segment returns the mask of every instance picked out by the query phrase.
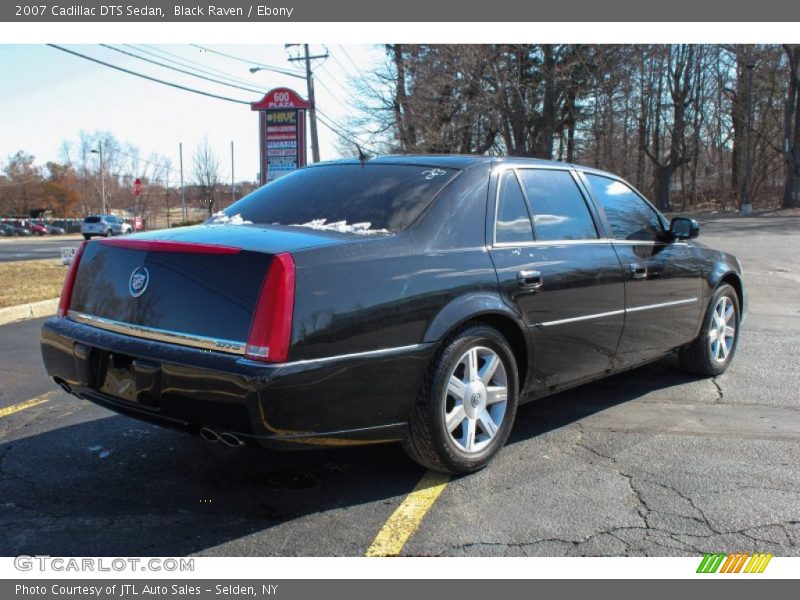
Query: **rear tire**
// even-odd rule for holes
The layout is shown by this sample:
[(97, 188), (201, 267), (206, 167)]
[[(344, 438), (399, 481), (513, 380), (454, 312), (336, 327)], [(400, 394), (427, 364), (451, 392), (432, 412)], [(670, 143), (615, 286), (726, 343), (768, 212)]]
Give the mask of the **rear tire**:
[(518, 403), (519, 377), (514, 355), (506, 339), (495, 329), (482, 325), (475, 325), (462, 330), (448, 339), (432, 361), (410, 418), (409, 432), (402, 445), (410, 458), (428, 469), (457, 474), (468, 473), (484, 468), (504, 445), (512, 428)]
[(739, 334), (740, 308), (737, 294), (733, 287), (727, 284), (722, 284), (715, 291), (707, 308), (699, 335), (690, 346), (679, 353), (679, 361), (682, 368), (690, 372), (710, 376), (717, 376), (723, 373), (731, 363), (736, 350)]
[(87, 234), (83, 234), (83, 238), (88, 241), (89, 240), (90, 240), (92, 236)]
[(106, 237), (110, 237), (113, 235), (113, 231), (110, 229), (109, 229), (105, 232), (104, 236)]

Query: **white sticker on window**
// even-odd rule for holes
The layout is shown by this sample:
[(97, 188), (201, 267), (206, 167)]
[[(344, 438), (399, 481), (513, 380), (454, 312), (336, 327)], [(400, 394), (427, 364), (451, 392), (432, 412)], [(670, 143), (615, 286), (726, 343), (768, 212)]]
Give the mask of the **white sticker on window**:
[(447, 171), (437, 168), (425, 170), (422, 173), (425, 177), (426, 180), (430, 180), (438, 176), (445, 175)]

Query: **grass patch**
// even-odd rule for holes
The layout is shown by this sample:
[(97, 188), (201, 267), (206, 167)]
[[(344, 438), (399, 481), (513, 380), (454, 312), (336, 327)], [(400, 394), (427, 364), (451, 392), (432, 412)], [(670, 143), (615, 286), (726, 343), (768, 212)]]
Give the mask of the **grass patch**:
[(6, 262), (0, 263), (0, 308), (45, 300), (59, 297), (69, 267), (62, 266), (59, 258), (37, 260)]

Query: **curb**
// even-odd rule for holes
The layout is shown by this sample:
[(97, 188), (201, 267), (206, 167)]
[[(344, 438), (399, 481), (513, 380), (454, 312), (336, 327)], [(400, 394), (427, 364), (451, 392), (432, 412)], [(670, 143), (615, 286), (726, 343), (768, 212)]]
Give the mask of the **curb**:
[(48, 316), (55, 314), (59, 302), (59, 298), (55, 298), (37, 302), (3, 308), (0, 308), (0, 325), (22, 320), (38, 318)]

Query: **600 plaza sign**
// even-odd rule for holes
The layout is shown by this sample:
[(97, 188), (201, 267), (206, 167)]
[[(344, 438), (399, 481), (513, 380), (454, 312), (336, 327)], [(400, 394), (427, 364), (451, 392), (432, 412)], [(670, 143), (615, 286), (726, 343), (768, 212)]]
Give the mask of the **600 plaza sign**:
[(260, 152), (261, 162), (260, 181), (262, 185), (274, 180), (306, 164), (305, 112), (311, 107), (311, 103), (303, 99), (293, 90), (286, 88), (277, 88), (268, 92), (260, 102), (251, 104), (251, 109), (259, 112)]

